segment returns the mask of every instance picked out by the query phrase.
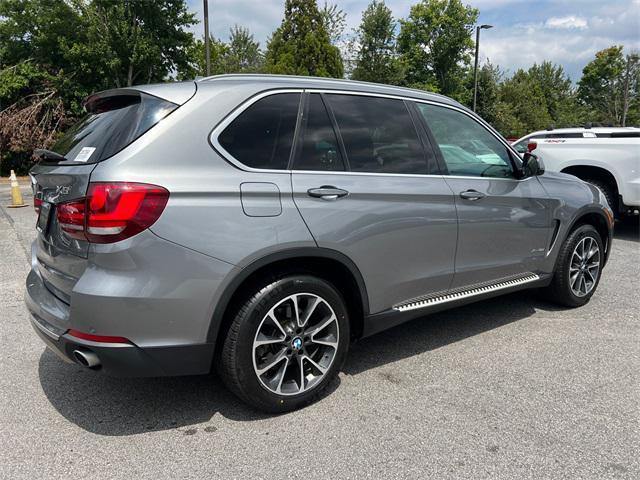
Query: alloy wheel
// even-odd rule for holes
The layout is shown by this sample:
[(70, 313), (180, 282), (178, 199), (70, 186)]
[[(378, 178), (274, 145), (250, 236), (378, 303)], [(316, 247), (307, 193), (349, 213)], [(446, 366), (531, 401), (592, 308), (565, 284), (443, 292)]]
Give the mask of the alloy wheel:
[(321, 382), (335, 359), (339, 343), (339, 324), (334, 311), (327, 301), (313, 293), (296, 293), (281, 300), (264, 316), (258, 328), (254, 339), (252, 352), (254, 371), (261, 384), (270, 391), (279, 395), (296, 395), (312, 389)]
[(596, 285), (600, 269), (600, 263), (601, 255), (598, 243), (592, 236), (586, 236), (579, 241), (574, 250), (571, 259), (569, 270), (569, 279), (572, 292), (579, 297), (583, 297), (590, 293)]

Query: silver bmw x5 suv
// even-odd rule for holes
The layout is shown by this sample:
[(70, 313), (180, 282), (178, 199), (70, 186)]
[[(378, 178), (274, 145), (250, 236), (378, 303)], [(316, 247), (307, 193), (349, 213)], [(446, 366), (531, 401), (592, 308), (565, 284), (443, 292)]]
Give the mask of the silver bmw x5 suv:
[(236, 396), (262, 410), (277, 412), (299, 408), (315, 399), (339, 371), (352, 341), (428, 313), (525, 288), (542, 288), (550, 298), (569, 308), (585, 304), (594, 293), (611, 248), (613, 215), (600, 190), (569, 175), (545, 172), (541, 161), (531, 154), (521, 158), (495, 130), (463, 106), (446, 97), (408, 89), (348, 81), (284, 76), (228, 75), (181, 83), (142, 86), (101, 92), (86, 99), (86, 116), (49, 150), (36, 150), (40, 160), (31, 171), (39, 232), (32, 248), (32, 269), (26, 281), (26, 301), (36, 333), (62, 359), (119, 376), (203, 375), (215, 368)]

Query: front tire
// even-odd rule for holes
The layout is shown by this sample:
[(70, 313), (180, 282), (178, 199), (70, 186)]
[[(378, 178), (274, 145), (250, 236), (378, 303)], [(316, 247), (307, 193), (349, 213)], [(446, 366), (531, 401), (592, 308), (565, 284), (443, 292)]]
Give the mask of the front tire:
[(337, 375), (346, 357), (350, 335), (348, 313), (343, 299), (333, 286), (321, 279), (307, 275), (291, 275), (264, 285), (253, 293), (236, 312), (225, 338), (218, 367), (223, 380), (230, 390), (245, 402), (263, 411), (278, 413), (297, 409), (315, 401)]
[(604, 250), (602, 240), (598, 232), (592, 225), (586, 224), (578, 227), (571, 232), (561, 247), (556, 264), (556, 269), (551, 283), (545, 290), (546, 296), (551, 300), (563, 306), (573, 308), (581, 306), (587, 303), (595, 292), (599, 283), (604, 259)]

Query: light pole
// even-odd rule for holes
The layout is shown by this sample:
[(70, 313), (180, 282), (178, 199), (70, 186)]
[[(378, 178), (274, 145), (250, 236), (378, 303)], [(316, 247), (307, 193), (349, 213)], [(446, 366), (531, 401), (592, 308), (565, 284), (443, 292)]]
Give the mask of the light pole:
[(203, 0), (204, 12), (204, 19), (205, 41), (205, 47), (206, 69), (206, 75), (210, 77), (211, 72), (210, 57), (210, 49), (209, 26), (208, 3), (208, 0)]
[(475, 57), (474, 72), (474, 79), (473, 102), (473, 111), (476, 112), (477, 100), (477, 95), (478, 73), (478, 62), (479, 52), (480, 30), (483, 29), (488, 29), (493, 28), (493, 25), (484, 24), (476, 27)]

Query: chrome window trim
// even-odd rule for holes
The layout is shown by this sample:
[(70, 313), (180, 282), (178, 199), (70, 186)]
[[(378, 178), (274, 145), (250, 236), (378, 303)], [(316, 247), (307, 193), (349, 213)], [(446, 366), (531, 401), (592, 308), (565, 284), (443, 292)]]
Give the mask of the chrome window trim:
[(278, 89), (264, 91), (249, 98), (243, 102), (233, 110), (219, 123), (214, 127), (209, 136), (210, 143), (216, 151), (220, 154), (229, 162), (241, 170), (252, 172), (267, 173), (291, 173), (286, 169), (265, 169), (249, 167), (238, 160), (219, 143), (218, 138), (225, 128), (250, 107), (258, 101), (269, 96), (273, 95), (291, 93), (298, 93), (302, 95), (305, 89), (299, 88), (294, 89), (290, 88)]
[(459, 107), (445, 103), (432, 100), (419, 99), (408, 96), (356, 91), (318, 88), (282, 88), (264, 91), (250, 97), (229, 113), (210, 133), (209, 140), (214, 149), (233, 165), (243, 171), (259, 173), (267, 173), (290, 174), (295, 173), (333, 175), (347, 175), (422, 178), (426, 177), (476, 179), (507, 181), (525, 181), (534, 177), (528, 177), (523, 179), (511, 178), (466, 176), (431, 174), (415, 174), (333, 171), (292, 170), (288, 169), (265, 169), (249, 167), (236, 159), (219, 143), (218, 138), (224, 129), (253, 104), (268, 96), (287, 93), (315, 93), (352, 95), (394, 99), (399, 100), (430, 104), (459, 112), (467, 116), (483, 127), (519, 159), (521, 155), (487, 123)]

